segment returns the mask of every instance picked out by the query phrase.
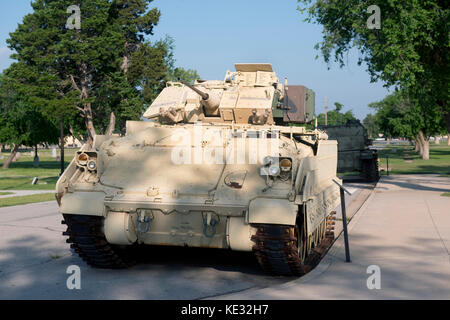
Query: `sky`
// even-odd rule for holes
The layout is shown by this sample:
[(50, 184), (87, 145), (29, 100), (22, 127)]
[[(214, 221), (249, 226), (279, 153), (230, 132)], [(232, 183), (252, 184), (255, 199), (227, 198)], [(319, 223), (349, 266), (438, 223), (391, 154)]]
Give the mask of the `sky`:
[[(234, 63), (271, 63), (281, 82), (286, 77), (291, 85), (303, 85), (315, 91), (316, 95), (316, 114), (324, 112), (324, 101), (327, 96), (328, 110), (333, 110), (335, 101), (344, 105), (343, 111), (352, 110), (356, 117), (362, 120), (368, 113), (373, 113), (368, 104), (382, 99), (390, 92), (380, 83), (371, 83), (365, 65), (357, 66), (358, 51), (352, 50), (348, 56), (348, 63), (342, 70), (337, 63), (326, 64), (318, 51), (314, 49), (314, 45), (322, 40), (322, 26), (303, 22), (304, 17), (297, 9), (298, 4), (296, 0), (229, 0), (225, 1), (213, 0), (154, 0), (150, 7), (157, 7), (161, 12), (161, 19), (149, 41), (155, 41), (170, 35), (174, 40), (176, 65), (185, 68), (195, 69), (203, 79), (214, 80), (222, 80), (227, 70), (234, 71)], [(32, 12), (29, 0), (0, 0), (0, 71), (8, 67), (12, 60), (8, 58), (11, 52), (7, 47), (6, 41), (10, 32), (14, 31), (25, 15)]]

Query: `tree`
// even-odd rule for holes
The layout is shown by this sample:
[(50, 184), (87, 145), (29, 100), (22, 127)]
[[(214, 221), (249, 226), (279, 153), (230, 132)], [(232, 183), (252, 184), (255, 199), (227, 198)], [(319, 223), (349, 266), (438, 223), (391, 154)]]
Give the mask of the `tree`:
[(371, 139), (375, 139), (377, 138), (380, 131), (377, 124), (376, 120), (376, 116), (375, 116), (371, 114), (367, 114), (365, 118), (363, 119), (362, 123), (366, 129), (368, 133), (368, 135)]
[(427, 111), (434, 113), (437, 109), (444, 120), (450, 133), (450, 112), (448, 83), (450, 83), (450, 73), (448, 31), (448, 23), (450, 16), (450, 10), (447, 2), (442, 0), (432, 0), (422, 1), (418, 0), (404, 1), (399, 0), (381, 1), (377, 3), (381, 13), (381, 29), (368, 28), (368, 21), (372, 13), (366, 11), (374, 2), (369, 0), (326, 0), (313, 1), (309, 0), (297, 0), (300, 4), (299, 10), (308, 14), (306, 21), (323, 25), (323, 41), (315, 46), (321, 51), (324, 58), (327, 63), (334, 59), (342, 67), (345, 63), (345, 56), (351, 48), (355, 47), (360, 51), (359, 64), (366, 62), (372, 81), (382, 80), (386, 86), (393, 86), (400, 89)]
[(429, 140), (431, 136), (446, 129), (439, 108), (432, 109), (428, 107), (426, 108), (422, 107), (417, 100), (413, 100), (404, 92), (397, 92), (388, 96), (380, 102), (371, 103), (369, 107), (374, 108), (377, 112), (375, 116), (377, 125), (382, 133), (388, 137), (394, 136), (401, 137), (405, 137), (416, 142), (417, 149), (424, 160), (429, 160)]
[[(151, 33), (159, 18), (159, 10), (153, 9), (147, 12), (148, 5), (152, 0), (140, 0), (132, 1), (84, 0), (78, 1), (81, 9), (81, 30), (70, 30), (66, 28), (67, 8), (74, 3), (69, 0), (36, 0), (32, 2), (33, 12), (26, 16), (7, 42), (10, 48), (16, 52), (11, 58), (18, 60), (14, 74), (10, 72), (11, 76), (20, 82), (23, 89), (30, 97), (30, 101), (44, 107), (46, 115), (59, 118), (63, 116), (71, 121), (70, 126), (75, 133), (81, 133), (81, 123), (87, 131), (87, 136), (91, 141), (97, 133), (97, 127), (103, 133), (111, 133), (114, 129), (117, 116), (122, 124), (124, 118), (130, 117), (137, 119), (142, 107), (141, 94), (133, 82), (128, 80), (128, 60), (143, 44), (144, 36)], [(35, 83), (44, 83), (47, 90), (41, 90)], [(84, 124), (74, 117), (74, 113), (82, 117)]]
[[(4, 73), (11, 79), (17, 92), (28, 98), (28, 102), (41, 109), (42, 113), (55, 123), (64, 120), (64, 130), (82, 140), (92, 141), (97, 133), (111, 134), (115, 131), (124, 132), (126, 120), (138, 120), (141, 114), (163, 88), (174, 72), (173, 40), (169, 38), (153, 42), (148, 40), (159, 20), (160, 12), (156, 8), (148, 9), (152, 0), (78, 0), (81, 16), (81, 28), (70, 30), (66, 26), (68, 16), (67, 8), (73, 4), (71, 0), (34, 0), (32, 4), (33, 12), (25, 17), (7, 41), (10, 48), (16, 52), (11, 57), (17, 61)], [(195, 73), (188, 70), (184, 76), (191, 76)], [(185, 70), (180, 68), (177, 72), (182, 74)]]
[[(346, 124), (348, 120), (357, 120), (354, 116), (352, 111), (350, 110), (344, 113), (339, 112), (342, 110), (343, 106), (340, 102), (335, 102), (335, 105), (336, 109), (327, 112), (327, 125), (342, 125)], [(325, 115), (326, 114), (322, 113), (317, 116), (319, 126), (320, 125), (325, 125)]]
[(128, 80), (141, 89), (144, 110), (153, 101), (166, 84), (170, 70), (170, 63), (172, 63), (173, 49), (173, 41), (170, 37), (153, 43), (147, 42), (136, 51), (132, 56), (128, 72)]
[(177, 67), (170, 71), (169, 78), (170, 81), (177, 81), (180, 79), (185, 82), (188, 83), (193, 84), (195, 80), (201, 79), (196, 70), (190, 69), (185, 69), (181, 67)]
[(49, 120), (46, 116), (41, 113), (41, 109), (28, 101), (26, 96), (18, 94), (14, 89), (14, 84), (9, 81), (7, 77), (0, 75), (0, 124), (0, 142), (9, 144), (11, 147), (11, 153), (7, 160), (3, 163), (3, 169), (8, 169), (20, 146), (23, 145), (35, 147), (39, 144), (50, 143), (55, 143), (58, 139), (58, 130), (54, 123)]

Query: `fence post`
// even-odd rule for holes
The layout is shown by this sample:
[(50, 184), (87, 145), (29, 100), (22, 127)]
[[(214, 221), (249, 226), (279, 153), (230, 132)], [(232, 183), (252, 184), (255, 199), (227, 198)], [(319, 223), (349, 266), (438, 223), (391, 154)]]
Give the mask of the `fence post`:
[(344, 240), (345, 244), (345, 248), (346, 262), (351, 262), (348, 236), (347, 223), (346, 213), (345, 198), (345, 191), (348, 195), (352, 194), (348, 191), (339, 183), (334, 179), (332, 181), (338, 185), (340, 189), (341, 205), (342, 216), (343, 222)]
[(389, 176), (389, 157), (390, 156), (386, 155), (387, 169), (387, 176)]

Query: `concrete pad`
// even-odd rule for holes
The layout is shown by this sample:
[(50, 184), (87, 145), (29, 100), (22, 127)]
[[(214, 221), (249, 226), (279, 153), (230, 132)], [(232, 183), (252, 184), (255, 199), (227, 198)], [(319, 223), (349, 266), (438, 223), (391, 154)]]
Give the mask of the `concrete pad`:
[[(448, 233), (450, 228), (450, 198), (440, 197), (440, 193), (450, 189), (450, 179), (433, 175), (383, 176), (374, 192), (361, 208), (349, 224), (349, 235), (351, 263), (345, 263), (344, 239), (340, 237), (318, 267), (306, 276), (288, 283), (270, 288), (249, 290), (234, 294), (217, 297), (219, 299), (450, 299), (450, 261)], [(374, 265), (380, 268), (381, 289), (369, 289), (367, 284), (373, 274), (368, 272), (368, 267)]]
[[(256, 287), (260, 288), (286, 282), (291, 279), (280, 277), (272, 277), (263, 273), (260, 269), (252, 253), (243, 253), (220, 250), (199, 250), (187, 248), (153, 248), (145, 252), (141, 262), (134, 267), (123, 270), (102, 270), (89, 267), (75, 254), (70, 249), (61, 233), (67, 228), (61, 224), (62, 217), (58, 212), (56, 201), (11, 207), (0, 208), (0, 299), (195, 299), (209, 297)], [(80, 266), (81, 272), (81, 290), (69, 290), (65, 284), (69, 276), (66, 272), (70, 265)]]
[[(56, 201), (47, 202), (11, 207), (0, 208), (0, 299), (199, 299), (223, 295), (255, 288), (272, 287), (292, 281), (292, 278), (280, 277), (273, 277), (262, 272), (253, 254), (220, 250), (181, 248), (151, 248), (144, 253), (139, 264), (129, 269), (121, 270), (105, 270), (90, 268), (76, 254), (72, 253), (61, 232), (67, 228), (61, 224), (62, 217), (58, 212)], [(66, 272), (70, 265), (78, 265), (81, 270), (81, 290), (69, 290), (65, 284), (69, 276)], [(351, 206), (360, 193), (365, 190), (363, 185), (356, 184), (350, 188), (354, 191), (351, 197), (347, 197), (346, 202)]]

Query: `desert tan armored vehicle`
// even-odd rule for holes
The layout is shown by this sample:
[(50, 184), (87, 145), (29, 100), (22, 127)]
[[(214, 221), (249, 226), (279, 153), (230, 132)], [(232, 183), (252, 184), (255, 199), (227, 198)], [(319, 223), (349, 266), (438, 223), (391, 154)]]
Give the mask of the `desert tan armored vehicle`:
[(318, 130), (310, 131), (292, 124), (312, 119), (310, 107), (314, 92), (300, 86), (282, 86), (270, 64), (237, 64), (235, 73), (228, 71), (223, 81), (197, 81), (192, 85), (180, 83), (169, 83), (143, 115), (149, 121), (128, 121), (124, 137), (96, 136), (92, 145), (84, 145), (59, 180), (56, 187), (58, 201), (67, 229), (65, 233), (72, 248), (89, 264), (96, 267), (114, 268), (127, 266), (130, 260), (130, 249), (137, 245), (180, 246), (218, 248), (253, 252), (264, 269), (274, 274), (300, 275), (305, 272), (305, 261), (327, 236), (328, 220), (333, 209), (339, 204), (338, 189), (331, 179), (336, 179), (337, 155), (337, 142), (328, 140), (326, 134)]

